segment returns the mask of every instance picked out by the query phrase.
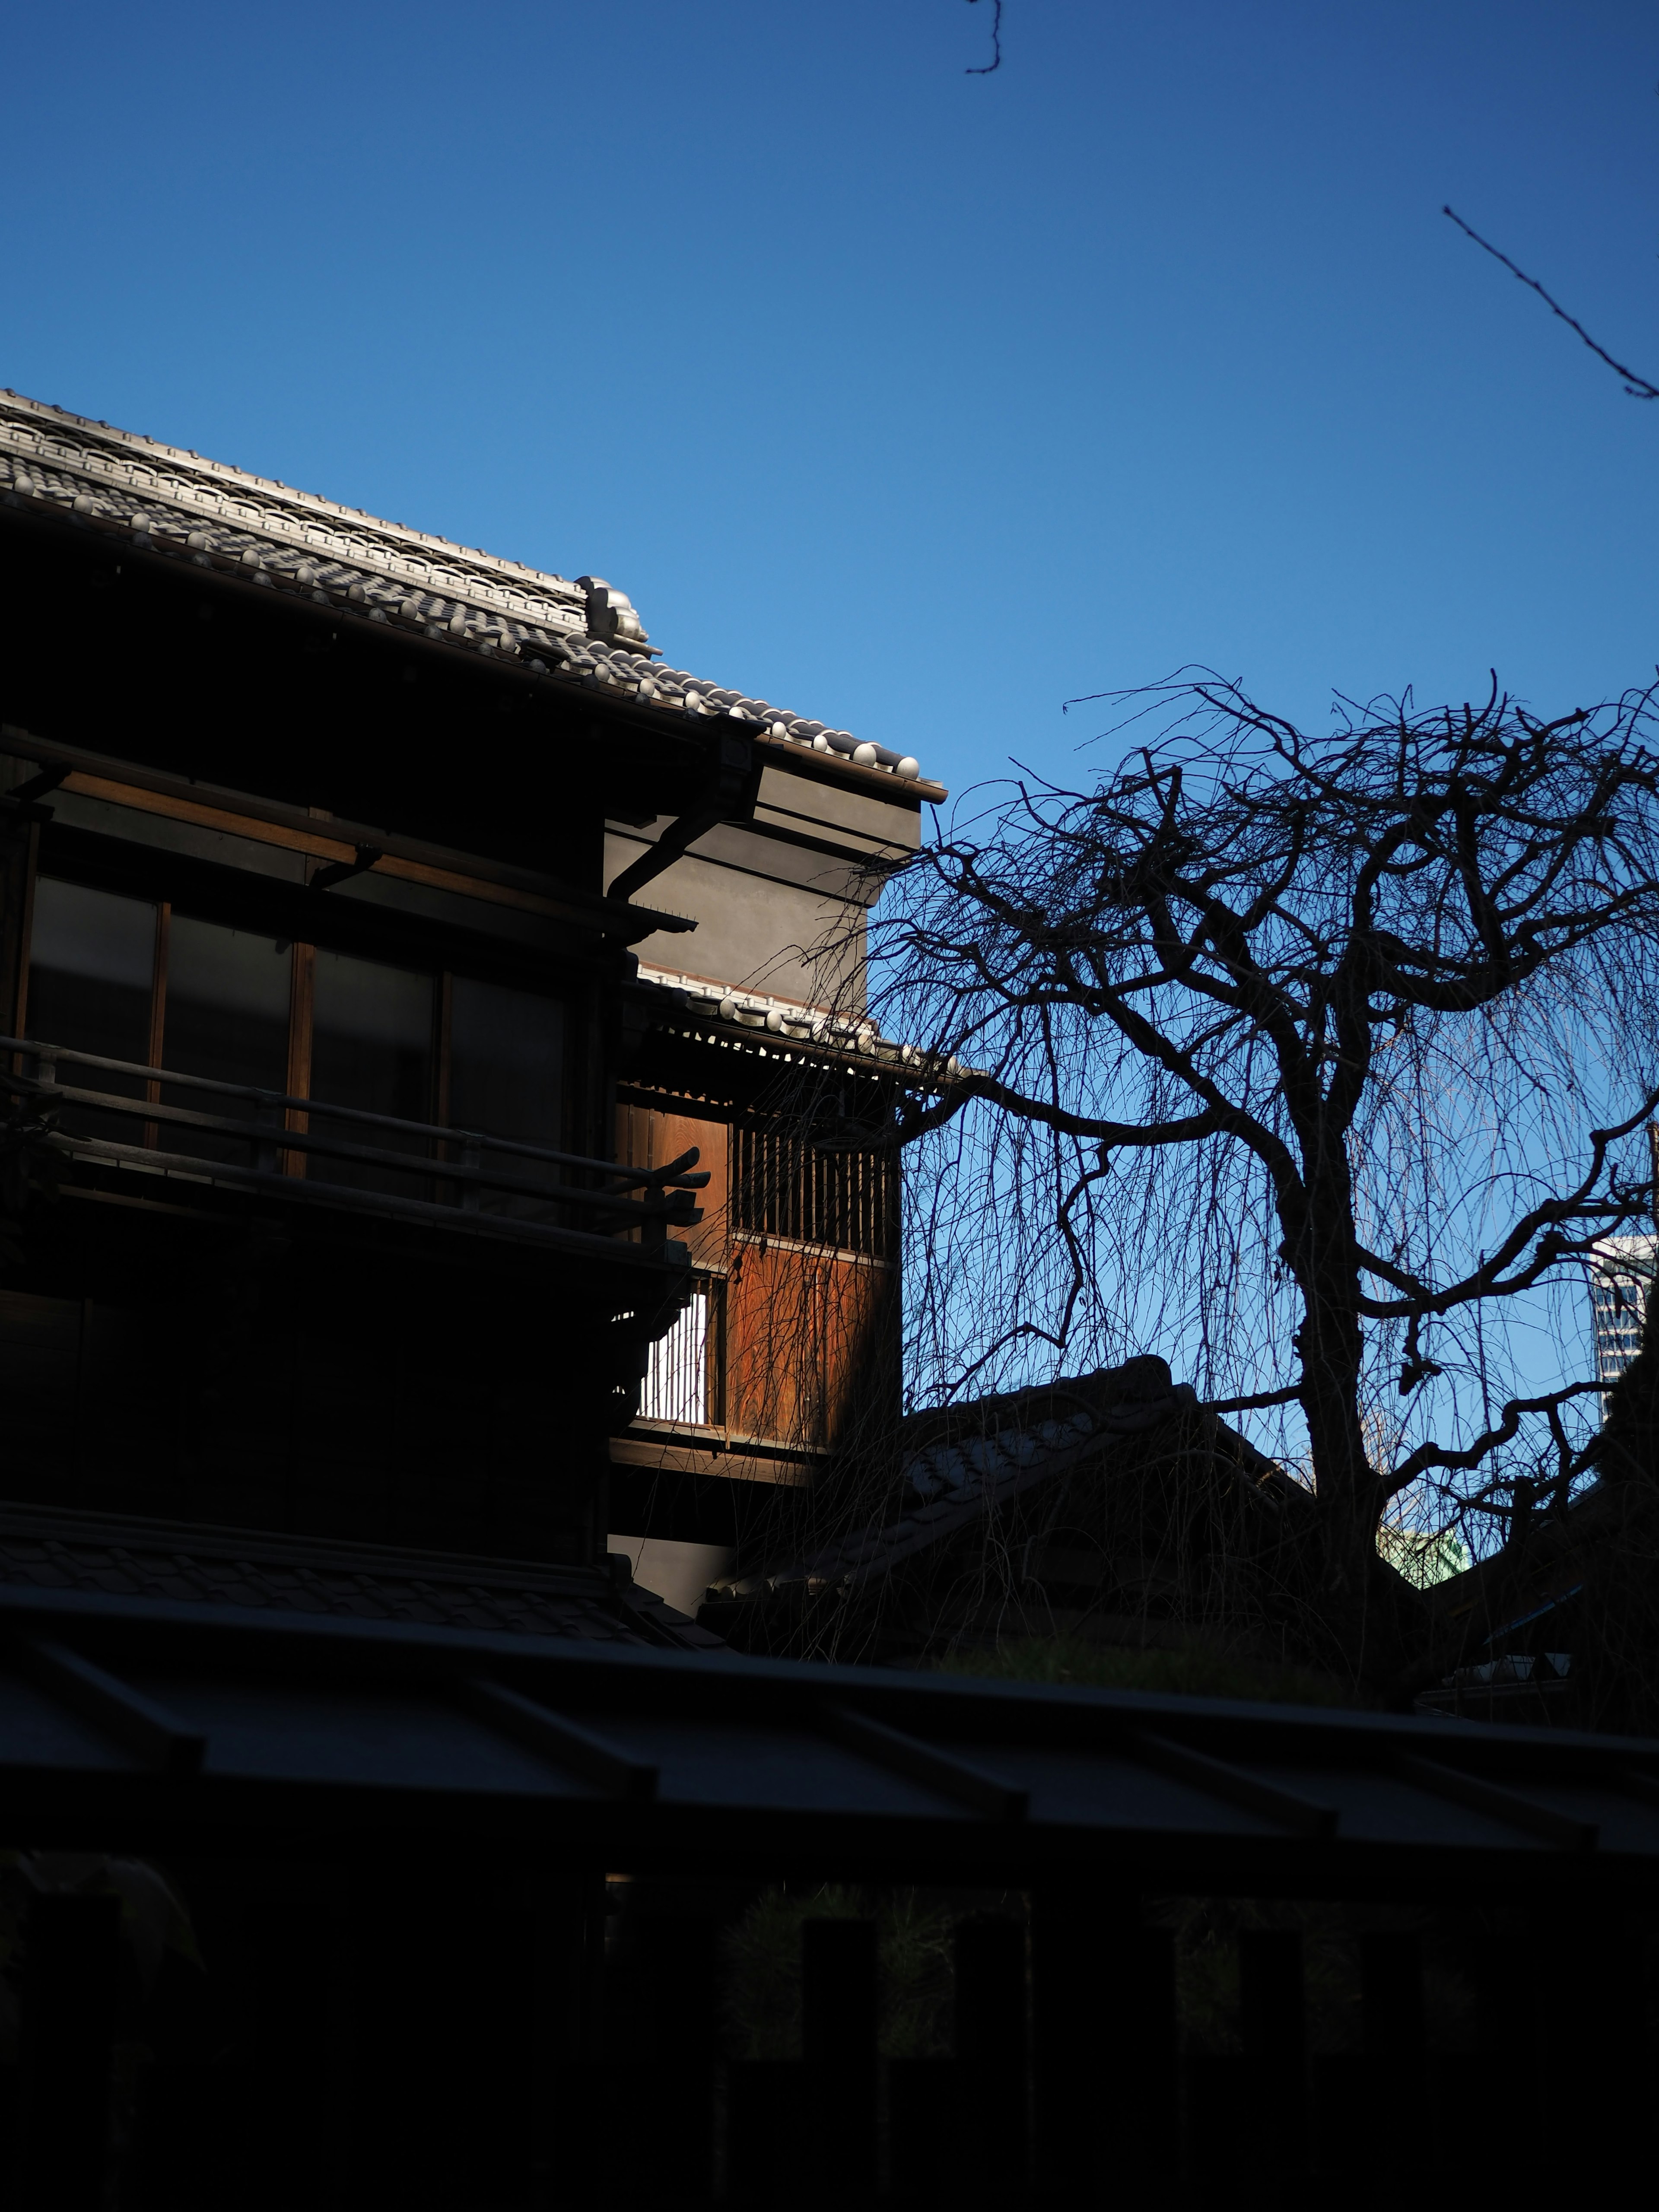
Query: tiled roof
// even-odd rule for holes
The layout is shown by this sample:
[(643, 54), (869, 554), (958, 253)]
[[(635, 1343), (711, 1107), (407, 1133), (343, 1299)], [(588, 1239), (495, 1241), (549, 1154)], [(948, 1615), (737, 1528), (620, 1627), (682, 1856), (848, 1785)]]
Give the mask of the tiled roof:
[(646, 633), (627, 596), (595, 576), (568, 580), (372, 517), (317, 496), (6, 392), (0, 392), (0, 499), (72, 513), (127, 534), (141, 546), (453, 644), (512, 660), (551, 678), (605, 690), (666, 714), (726, 714), (754, 723), (770, 741), (811, 748), (912, 781), (921, 775), (917, 761), (687, 672), (653, 664)]
[(644, 1591), (602, 1571), (413, 1552), (0, 1504), (0, 1585), (365, 1620), (683, 1649), (718, 1649), (720, 1640)]
[(834, 1008), (811, 1005), (767, 993), (640, 963), (639, 981), (669, 991), (690, 1015), (701, 1020), (719, 1020), (788, 1042), (811, 1043), (848, 1054), (913, 1065), (919, 1056), (884, 1036), (867, 1015), (848, 1015)]
[[(853, 1532), (817, 1553), (783, 1559), (756, 1573), (717, 1585), (723, 1594), (753, 1597), (794, 1585), (850, 1591), (879, 1580), (898, 1565), (1032, 1488), (1072, 1471), (1099, 1448), (1154, 1428), (1198, 1401), (1192, 1387), (1125, 1368), (983, 1401), (915, 1420), (902, 1471), (907, 1508), (896, 1517)], [(1149, 1371), (1163, 1364), (1140, 1363)]]

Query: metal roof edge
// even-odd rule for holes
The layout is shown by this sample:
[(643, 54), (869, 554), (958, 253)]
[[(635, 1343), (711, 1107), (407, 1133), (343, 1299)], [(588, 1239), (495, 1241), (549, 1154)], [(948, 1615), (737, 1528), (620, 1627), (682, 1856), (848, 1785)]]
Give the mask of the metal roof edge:
[(19, 1632), (33, 1622), (233, 1632), (238, 1641), (320, 1649), (357, 1644), (447, 1670), (463, 1654), (592, 1679), (618, 1689), (630, 1678), (737, 1686), (761, 1706), (781, 1694), (801, 1692), (812, 1705), (836, 1697), (890, 1717), (924, 1707), (959, 1724), (976, 1714), (993, 1723), (1024, 1713), (1116, 1721), (1125, 1727), (1182, 1725), (1207, 1743), (1225, 1734), (1244, 1754), (1239, 1737), (1277, 1739), (1273, 1753), (1298, 1759), (1344, 1751), (1360, 1757), (1425, 1749), (1463, 1765), (1474, 1751), (1482, 1769), (1512, 1770), (1525, 1753), (1546, 1753), (1549, 1763), (1570, 1772), (1659, 1761), (1659, 1740), (1479, 1722), (1452, 1731), (1438, 1720), (1407, 1714), (1006, 1680), (793, 1660), (750, 1657), (734, 1651), (660, 1649), (560, 1637), (334, 1617), (9, 1585), (0, 1587), (0, 1626)]

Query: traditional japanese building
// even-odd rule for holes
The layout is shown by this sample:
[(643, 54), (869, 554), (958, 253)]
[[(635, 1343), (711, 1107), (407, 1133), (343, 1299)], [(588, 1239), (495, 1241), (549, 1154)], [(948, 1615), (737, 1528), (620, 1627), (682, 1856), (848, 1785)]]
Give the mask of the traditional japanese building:
[[(1483, 2135), (1450, 2183), (1608, 2196), (1635, 2159), (1648, 2063), (1644, 1949), (1611, 1916), (1647, 1908), (1659, 1859), (1659, 1744), (740, 1658), (648, 1590), (689, 1595), (759, 1499), (819, 1478), (850, 1416), (895, 1413), (897, 1271), (889, 1155), (815, 1142), (805, 1106), (842, 1136), (879, 1116), (906, 1063), (860, 1018), (860, 919), (931, 796), (914, 762), (659, 665), (627, 598), (593, 577), (566, 583), (5, 394), (0, 396), (0, 2185), (32, 2208), (477, 2209), (640, 2198), (668, 2204), (1065, 2203), (1234, 2191), (1422, 2194), (1421, 2131), (1378, 2152), (1378, 2080), (1424, 2108), (1423, 1900), (1534, 1916), (1567, 1945), (1513, 1954), (1485, 2042), (1455, 2063), (1482, 2111), (1528, 2117)], [(921, 1418), (902, 1431), (904, 1510), (864, 1533), (877, 1579), (910, 1589), (925, 1637), (962, 1620), (960, 1565), (988, 1528), (1025, 1546), (1045, 1602), (1116, 1608), (1128, 1561), (1088, 1479), (1203, 1419), (1158, 1363)], [(883, 2053), (874, 1921), (809, 1921), (800, 1941), (799, 2058), (721, 2055), (718, 1933), (745, 1893), (824, 1883), (953, 1891), (951, 2056)], [(1352, 1986), (1364, 2049), (1310, 2054), (1297, 1924), (1241, 1927), (1237, 2051), (1181, 2053), (1169, 1899), (1358, 1899), (1371, 1916)], [(731, 1586), (727, 1611), (787, 1614), (798, 1590), (859, 1607), (860, 1565), (849, 1546)], [(1212, 1427), (1206, 1512), (1266, 1525), (1294, 1505), (1280, 1479)]]
[[(805, 1081), (854, 1111), (878, 1097), (895, 1059), (859, 1020), (861, 919), (887, 866), (915, 847), (928, 784), (913, 759), (662, 664), (627, 595), (592, 576), (568, 582), (10, 394), (0, 396), (0, 1025), (6, 1073), (0, 1348), (9, 1506), (600, 1571), (620, 1551), (649, 1586), (694, 1602), (756, 1492), (812, 1478), (832, 1445), (849, 1375), (890, 1376), (897, 1316), (891, 1170), (801, 1146), (779, 1108)], [(836, 939), (833, 983), (814, 952)]]

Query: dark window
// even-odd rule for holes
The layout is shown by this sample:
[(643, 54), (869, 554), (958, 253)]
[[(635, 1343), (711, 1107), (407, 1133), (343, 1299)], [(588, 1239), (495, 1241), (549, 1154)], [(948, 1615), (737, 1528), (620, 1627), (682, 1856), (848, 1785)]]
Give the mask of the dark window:
[(809, 1142), (795, 1129), (739, 1127), (733, 1132), (732, 1218), (738, 1230), (886, 1259), (895, 1255), (897, 1232), (896, 1178), (890, 1156), (866, 1152), (823, 1152)]
[[(287, 1090), (292, 948), (265, 937), (173, 914), (169, 930), (163, 1057), (167, 1070), (282, 1093)], [(239, 1139), (181, 1130), (163, 1139), (171, 1148), (247, 1164), (250, 1149)], [(165, 1093), (168, 1103), (221, 1115), (252, 1119), (256, 1110), (252, 1102), (179, 1088)]]
[[(429, 975), (319, 948), (315, 953), (310, 1095), (313, 1099), (421, 1122), (433, 1120), (434, 979)], [(421, 1197), (430, 1194), (404, 1174), (312, 1154), (307, 1173), (315, 1178)], [(313, 1131), (378, 1148), (426, 1152), (428, 1140), (344, 1121), (333, 1122), (320, 1114), (312, 1116)]]
[[(565, 1140), (565, 1008), (556, 1000), (465, 976), (447, 979), (447, 1018), (440, 1024), (440, 980), (432, 974), (289, 942), (83, 886), (41, 878), (36, 888), (27, 1026), (33, 1039), (243, 1090), (309, 1098), (308, 1116), (254, 1099), (65, 1065), (64, 1083), (131, 1097), (155, 1118), (64, 1108), (65, 1128), (233, 1164), (286, 1165), (313, 1178), (415, 1196), (460, 1196), (456, 1182), (283, 1146), (283, 1135), (307, 1133), (441, 1163), (460, 1158), (459, 1144), (331, 1118), (337, 1106), (416, 1124), (440, 1123), (556, 1151)], [(544, 1220), (557, 1218), (535, 1194), (566, 1180), (556, 1168), (485, 1151), (483, 1162), (528, 1188), (481, 1194), (485, 1209)], [(155, 1109), (270, 1127), (258, 1155), (245, 1138), (163, 1118)]]
[[(452, 1126), (556, 1149), (562, 1145), (564, 1114), (564, 1014), (558, 1001), (458, 975), (452, 981), (448, 1119)], [(556, 1172), (527, 1160), (510, 1163), (507, 1155), (486, 1155), (486, 1162), (533, 1183), (551, 1183)], [(481, 1202), (486, 1210), (543, 1215), (547, 1212), (530, 1198), (485, 1193)]]
[[(142, 1065), (149, 1065), (157, 908), (149, 903), (42, 877), (35, 886), (27, 1025), (31, 1039)], [(143, 1140), (140, 1126), (129, 1118), (84, 1108), (65, 1109), (61, 1126), (76, 1133), (136, 1144)], [(59, 1070), (59, 1080), (69, 1085), (143, 1097), (143, 1079), (68, 1064)]]

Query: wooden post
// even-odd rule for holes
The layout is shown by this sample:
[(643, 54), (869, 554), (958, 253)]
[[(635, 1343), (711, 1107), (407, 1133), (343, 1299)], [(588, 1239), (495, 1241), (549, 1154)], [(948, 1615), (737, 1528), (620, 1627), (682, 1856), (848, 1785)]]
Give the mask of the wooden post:
[(1110, 1975), (1109, 1928), (1098, 1908), (1073, 1883), (1040, 1890), (1032, 1901), (1031, 1948), (1035, 2173), (1041, 2197), (1074, 2204), (1097, 2200), (1103, 2181), (1104, 2147), (1098, 2106), (1112, 2047), (1107, 2017)]
[(714, 1923), (708, 1917), (657, 1912), (646, 1918), (642, 1932), (643, 1980), (653, 2049), (647, 2073), (653, 2117), (649, 2133), (650, 2153), (641, 2201), (653, 2205), (704, 2203), (713, 2195), (716, 2015), (714, 2000)]
[(995, 2195), (1019, 2186), (1024, 2176), (1027, 2147), (1025, 1931), (1012, 1920), (986, 1917), (964, 1921), (955, 1930), (955, 2048), (962, 2078), (963, 2146), (969, 2195)]
[(1421, 2070), (1425, 2044), (1420, 1938), (1411, 1933), (1379, 1932), (1361, 1937), (1362, 2021), (1366, 2051), (1409, 2075)]
[(420, 2086), (410, 2078), (418, 2047), (410, 2013), (430, 2006), (430, 1993), (418, 1993), (408, 1954), (415, 1900), (401, 1883), (379, 1884), (368, 1867), (353, 1869), (347, 1937), (351, 1968), (352, 2046), (348, 2130), (348, 2198), (403, 2204), (412, 2187), (419, 2202), (421, 2179), (428, 2165)]
[(1362, 1936), (1359, 1945), (1362, 2051), (1325, 2054), (1315, 2063), (1315, 2165), (1320, 2175), (1348, 2189), (1377, 2194), (1419, 2193), (1429, 2178), (1443, 2182), (1442, 2157), (1446, 2149), (1469, 2154), (1468, 2186), (1483, 2191), (1494, 2148), (1489, 2127), (1492, 2108), (1474, 2084), (1479, 2073), (1479, 2060), (1456, 2060), (1457, 2113), (1480, 2113), (1480, 2126), (1459, 2129), (1462, 2142), (1442, 2143), (1434, 2107), (1425, 2094), (1420, 1941), (1412, 1933), (1377, 1931)]
[(1302, 1939), (1295, 1931), (1245, 1930), (1239, 1936), (1240, 2022), (1250, 2117), (1249, 2136), (1266, 2172), (1279, 2178), (1303, 2171), (1307, 2159), (1306, 2049)]
[(1108, 2045), (1099, 2108), (1110, 2196), (1125, 2199), (1174, 2189), (1179, 2160), (1179, 2099), (1174, 1948), (1168, 1930), (1126, 1925), (1113, 1932), (1109, 1946), (1103, 2004)]
[(817, 2115), (811, 2161), (820, 2185), (833, 2198), (862, 2196), (873, 2191), (876, 2176), (878, 1978), (877, 1928), (872, 1921), (839, 1918), (805, 1921), (802, 1926), (802, 2049)]
[(457, 1938), (452, 1922), (462, 1871), (451, 1861), (392, 1866), (387, 1856), (354, 1869), (349, 1911), (353, 2043), (349, 2103), (347, 2203), (395, 2205), (399, 2212), (421, 2212), (453, 2201), (457, 2183), (458, 2093), (453, 2059), (459, 2039), (469, 2034), (454, 1968)]
[(1541, 2192), (1553, 2191), (1565, 2200), (1612, 2203), (1630, 2192), (1628, 2176), (1641, 2171), (1650, 2132), (1650, 2079), (1641, 1940), (1615, 1913), (1591, 1907), (1552, 1913), (1539, 1950), (1536, 2033), (1542, 2094), (1534, 2104), (1526, 2171)]
[(793, 2209), (808, 2194), (814, 2117), (806, 2093), (807, 2071), (798, 2061), (743, 2061), (727, 2069), (726, 2187), (727, 2200), (746, 2208), (777, 2205)]
[(538, 2146), (539, 2104), (536, 2045), (537, 1928), (533, 1910), (520, 1895), (512, 1893), (480, 1899), (458, 1914), (459, 1972), (451, 1980), (458, 2001), (454, 2021), (439, 2026), (454, 2039), (443, 2069), (455, 2087), (456, 2106), (448, 2130), (457, 2198), (475, 2189), (484, 2202), (511, 2203), (520, 2197)]
[(106, 2193), (116, 1992), (120, 1961), (120, 1904), (112, 1897), (37, 1897), (29, 1909), (21, 2002), (21, 2119), (17, 2200), (24, 2212), (101, 2212)]
[(922, 2208), (955, 2204), (963, 2193), (965, 2160), (963, 2154), (960, 2069), (953, 2059), (914, 2058), (890, 2060), (887, 2069), (888, 2122), (888, 2193), (896, 2212), (922, 2212)]

